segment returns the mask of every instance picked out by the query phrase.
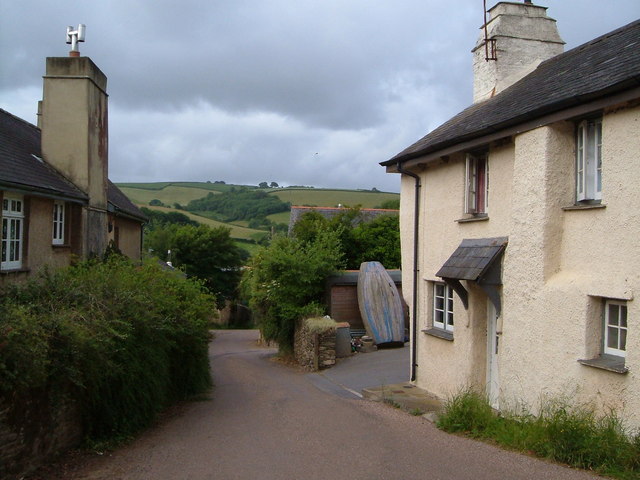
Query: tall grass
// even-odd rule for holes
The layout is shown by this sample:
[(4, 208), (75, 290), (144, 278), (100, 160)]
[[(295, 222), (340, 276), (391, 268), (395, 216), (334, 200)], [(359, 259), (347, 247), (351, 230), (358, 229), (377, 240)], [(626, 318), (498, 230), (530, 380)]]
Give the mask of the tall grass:
[(524, 411), (496, 413), (489, 404), (485, 396), (472, 390), (467, 389), (452, 397), (446, 402), (444, 412), (437, 423), (440, 428), (449, 432), (461, 432), (476, 438), (491, 440), (505, 447), (529, 453), (577, 467), (622, 479), (640, 479), (640, 432), (631, 434), (625, 430), (619, 418), (613, 410), (599, 417), (593, 408), (587, 405), (576, 406), (563, 399), (556, 399), (546, 402), (537, 416)]

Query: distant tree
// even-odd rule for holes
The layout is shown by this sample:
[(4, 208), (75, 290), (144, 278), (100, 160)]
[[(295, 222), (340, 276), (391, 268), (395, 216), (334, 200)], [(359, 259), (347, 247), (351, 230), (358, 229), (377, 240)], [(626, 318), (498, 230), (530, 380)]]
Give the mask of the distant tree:
[(216, 184), (225, 184), (225, 181), (221, 181), (219, 180), (214, 182)]
[(307, 243), (313, 241), (321, 232), (329, 229), (329, 221), (319, 212), (312, 210), (301, 215), (292, 228), (292, 235), (300, 241)]
[(158, 199), (152, 199), (149, 203), (150, 206), (164, 206), (163, 202), (162, 202)]
[(384, 201), (380, 206), (379, 206), (375, 208), (388, 209), (393, 209), (398, 210), (400, 207), (400, 199), (398, 198), (396, 199), (392, 199)]
[(266, 182), (260, 182), (258, 185), (259, 188), (268, 188), (268, 183)]
[(290, 210), (290, 204), (286, 202), (282, 202), (277, 196), (269, 194), (263, 190), (232, 187), (228, 192), (219, 193), (215, 194), (211, 192), (205, 197), (190, 201), (186, 210), (193, 211), (206, 211), (215, 213), (218, 217), (224, 221), (229, 222), (237, 220), (250, 220), (256, 218), (264, 218), (274, 213), (278, 213)]
[(173, 205), (175, 209), (180, 210), (184, 210), (184, 207), (180, 204), (176, 202)]
[(323, 232), (331, 231), (338, 237), (346, 268), (351, 269), (358, 269), (363, 261), (379, 261), (387, 268), (399, 268), (400, 264), (399, 220), (397, 215), (384, 215), (367, 222), (363, 221), (361, 210), (357, 207), (346, 209), (329, 220), (317, 211), (311, 211), (303, 214), (292, 228), (292, 236), (304, 243), (314, 242)]
[(375, 187), (374, 187), (370, 190), (373, 192), (379, 192), (379, 190)]
[(173, 265), (182, 268), (187, 275), (196, 277), (204, 281), (205, 285), (215, 294), (220, 302), (235, 296), (241, 273), (241, 267), (243, 263), (241, 249), (236, 246), (230, 235), (230, 229), (223, 227), (212, 228), (202, 225), (196, 227), (188, 225), (176, 228), (172, 241), (172, 256), (175, 252)]
[(369, 222), (362, 223), (355, 227), (352, 232), (355, 248), (351, 253), (348, 268), (359, 268), (360, 264), (367, 261), (378, 261), (387, 268), (401, 268), (399, 219), (399, 215), (381, 215)]
[(170, 211), (171, 212), (165, 212), (142, 207), (141, 210), (144, 215), (149, 219), (147, 226), (147, 231), (153, 229), (157, 226), (171, 224), (188, 225), (192, 225), (196, 226), (200, 224), (196, 221), (191, 219), (183, 213)]
[(272, 181), (270, 184), (270, 188), (278, 188), (279, 186), (277, 182)]

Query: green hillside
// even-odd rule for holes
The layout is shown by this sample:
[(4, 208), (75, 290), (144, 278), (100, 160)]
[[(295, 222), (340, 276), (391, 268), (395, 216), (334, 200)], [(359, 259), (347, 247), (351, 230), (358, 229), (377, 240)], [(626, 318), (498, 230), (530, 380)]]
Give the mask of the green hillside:
[[(233, 188), (241, 188), (255, 189), (259, 187), (206, 182), (156, 182), (152, 183), (119, 183), (118, 186), (132, 202), (138, 205), (166, 212), (176, 210), (172, 207), (177, 203), (183, 206), (187, 205), (190, 201), (202, 198), (213, 192), (225, 192)], [(355, 206), (359, 205), (364, 208), (374, 208), (380, 206), (383, 202), (400, 198), (397, 193), (357, 190), (323, 189), (296, 187), (291, 188), (269, 188), (264, 190), (270, 195), (275, 195), (284, 202), (289, 202), (293, 205), (306, 206)], [(251, 250), (251, 242), (257, 240), (267, 234), (266, 230), (248, 228), (248, 221), (238, 221), (231, 223), (224, 223), (214, 219), (215, 215), (210, 212), (202, 212), (202, 215), (180, 209), (180, 212), (201, 223), (214, 227), (225, 226), (231, 229), (231, 237), (241, 242), (243, 248)], [(288, 211), (267, 216), (271, 222), (288, 225), (290, 215)], [(159, 200), (165, 206), (149, 206), (151, 200)]]
[(278, 196), (282, 201), (289, 202), (293, 205), (300, 206), (317, 206), (330, 207), (340, 205), (353, 207), (359, 205), (364, 208), (374, 208), (379, 206), (385, 201), (399, 198), (399, 194), (383, 192), (377, 192), (358, 190), (305, 189), (289, 188), (284, 188), (280, 189), (270, 189), (269, 193)]

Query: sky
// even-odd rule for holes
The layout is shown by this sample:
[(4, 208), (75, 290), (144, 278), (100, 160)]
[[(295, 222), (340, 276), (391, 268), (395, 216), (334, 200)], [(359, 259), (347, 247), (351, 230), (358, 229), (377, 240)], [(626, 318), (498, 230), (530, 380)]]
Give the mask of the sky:
[[(379, 164), (393, 156), (472, 103), (472, 50), (483, 22), (483, 0), (367, 0), (178, 0), (105, 0), (93, 2), (78, 0), (0, 0), (0, 108), (35, 124), (37, 103), (42, 97), (42, 77), (47, 56), (67, 56), (66, 27), (86, 24), (86, 41), (78, 45), (83, 56), (89, 56), (108, 77), (109, 109), (109, 176), (114, 182), (211, 181), (252, 185), (275, 182), (281, 186), (302, 185), (318, 187), (399, 191), (399, 174), (387, 174)], [(548, 6), (548, 15), (556, 20), (567, 50), (640, 18), (640, 0), (534, 0), (534, 4)]]

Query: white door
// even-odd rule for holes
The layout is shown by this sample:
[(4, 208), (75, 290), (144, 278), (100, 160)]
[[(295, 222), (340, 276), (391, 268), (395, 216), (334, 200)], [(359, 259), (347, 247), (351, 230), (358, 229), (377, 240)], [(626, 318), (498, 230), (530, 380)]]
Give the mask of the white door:
[(492, 407), (497, 409), (499, 406), (498, 397), (499, 399), (499, 384), (498, 357), (500, 345), (499, 342), (500, 338), (497, 327), (497, 317), (495, 307), (491, 301), (487, 298), (487, 390), (488, 399)]

